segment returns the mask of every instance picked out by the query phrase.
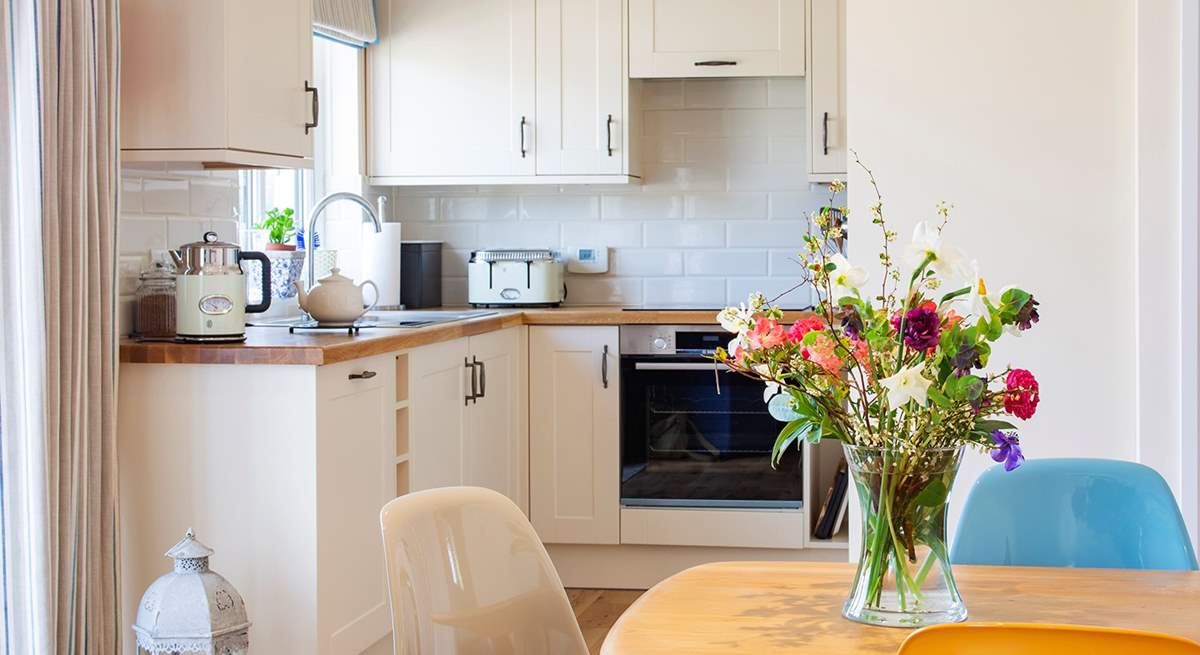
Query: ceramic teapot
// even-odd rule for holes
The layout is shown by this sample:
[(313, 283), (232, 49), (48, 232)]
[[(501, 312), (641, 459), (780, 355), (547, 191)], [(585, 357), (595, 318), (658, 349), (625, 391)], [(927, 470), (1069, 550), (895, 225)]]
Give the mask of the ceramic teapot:
[[(322, 324), (350, 324), (372, 309), (379, 302), (379, 288), (370, 280), (365, 281), (359, 285), (355, 285), (351, 279), (341, 275), (339, 268), (332, 268), (330, 275), (319, 280), (317, 284), (306, 291), (299, 280), (294, 283), (298, 293), (298, 301), (300, 308)], [(375, 292), (375, 298), (368, 307), (364, 301), (363, 288), (369, 285)]]

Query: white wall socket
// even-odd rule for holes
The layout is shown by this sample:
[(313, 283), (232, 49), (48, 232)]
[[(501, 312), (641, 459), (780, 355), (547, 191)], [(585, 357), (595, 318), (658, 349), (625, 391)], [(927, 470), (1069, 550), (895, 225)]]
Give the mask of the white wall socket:
[(601, 245), (583, 246), (569, 247), (564, 250), (564, 254), (567, 260), (567, 271), (572, 273), (589, 274), (607, 273), (609, 269), (608, 256), (608, 247)]

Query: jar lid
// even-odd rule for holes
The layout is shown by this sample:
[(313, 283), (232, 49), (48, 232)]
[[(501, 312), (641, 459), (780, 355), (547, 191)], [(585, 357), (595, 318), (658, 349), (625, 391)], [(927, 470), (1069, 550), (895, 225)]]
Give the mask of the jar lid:
[(153, 268), (142, 271), (139, 275), (139, 280), (172, 280), (176, 277), (174, 271), (164, 266), (162, 262), (155, 262)]

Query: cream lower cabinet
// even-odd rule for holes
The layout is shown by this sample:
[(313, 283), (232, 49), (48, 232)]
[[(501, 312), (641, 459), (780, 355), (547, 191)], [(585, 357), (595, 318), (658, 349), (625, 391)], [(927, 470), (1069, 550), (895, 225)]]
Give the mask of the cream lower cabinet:
[(530, 450), (530, 513), (532, 523), (545, 543), (616, 544), (620, 541), (619, 473), (619, 334), (616, 326), (531, 326), (529, 330)]
[(211, 564), (242, 593), (248, 609), (252, 652), (264, 655), (353, 655), (391, 652), (389, 607), (378, 516), (383, 505), (395, 495), (395, 356), (384, 355), (324, 366), (266, 365), (121, 364), (118, 403), (122, 608), (119, 623), (125, 632), (124, 654), (134, 653), (130, 630), (142, 592), (172, 566), (162, 554), (190, 528), (215, 551)]
[(528, 443), (526, 389), (527, 382), (526, 327), (513, 327), (498, 331), (418, 348), (409, 353), (411, 487), (413, 491), (445, 486), (467, 485), (487, 487), (509, 496), (523, 511), (528, 511)]

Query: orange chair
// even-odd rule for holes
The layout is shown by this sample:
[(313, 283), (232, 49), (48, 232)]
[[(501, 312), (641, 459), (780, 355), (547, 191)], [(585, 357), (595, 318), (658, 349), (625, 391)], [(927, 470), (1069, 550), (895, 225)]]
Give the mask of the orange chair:
[(1023, 655), (1200, 655), (1200, 644), (1191, 640), (1171, 635), (1128, 629), (1067, 625), (1012, 623), (966, 623), (930, 626), (915, 631), (906, 638), (899, 650), (899, 655), (1010, 655), (1016, 653)]

